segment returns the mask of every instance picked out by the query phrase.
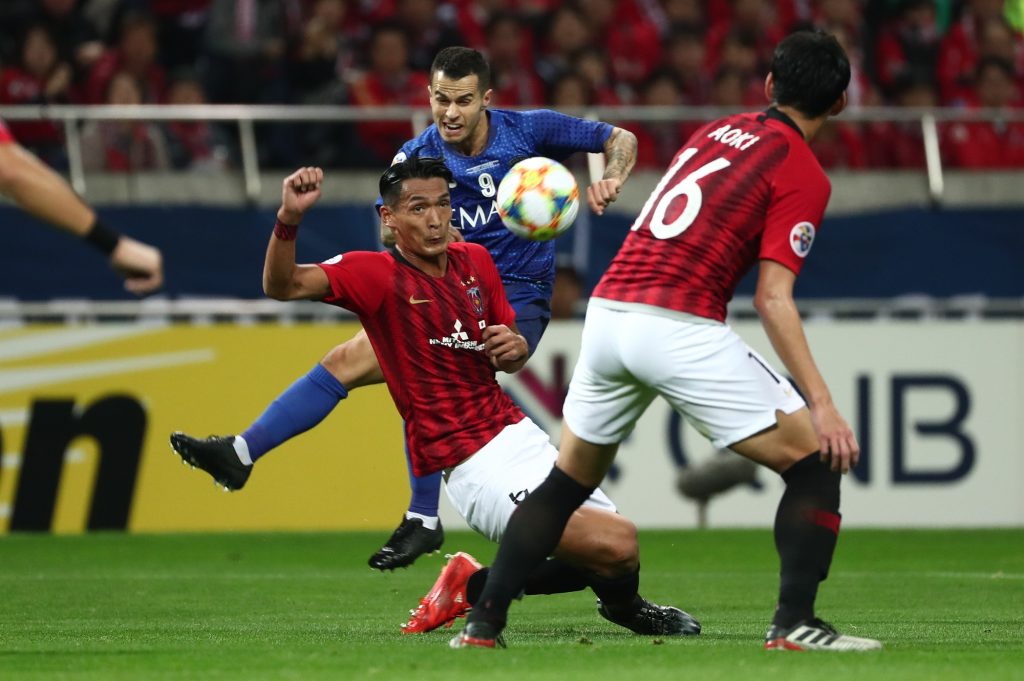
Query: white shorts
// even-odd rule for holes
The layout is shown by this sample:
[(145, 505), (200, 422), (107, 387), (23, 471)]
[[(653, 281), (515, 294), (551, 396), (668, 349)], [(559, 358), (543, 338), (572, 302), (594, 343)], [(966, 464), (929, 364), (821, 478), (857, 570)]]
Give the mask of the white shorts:
[(777, 421), (776, 412), (793, 413), (806, 405), (787, 378), (779, 375), (726, 324), (687, 321), (640, 311), (613, 310), (591, 303), (588, 307), (579, 357), (563, 410), (564, 420), (576, 435), (597, 445), (623, 441), (654, 397), (661, 395), (717, 448), (727, 447), (774, 425)]
[[(451, 470), (446, 482), (446, 492), (453, 505), (471, 528), (495, 542), (500, 541), (512, 512), (523, 499), (547, 478), (557, 458), (557, 452), (546, 433), (527, 417), (519, 422), (506, 427), (479, 451)], [(616, 513), (615, 504), (598, 488), (583, 504)]]

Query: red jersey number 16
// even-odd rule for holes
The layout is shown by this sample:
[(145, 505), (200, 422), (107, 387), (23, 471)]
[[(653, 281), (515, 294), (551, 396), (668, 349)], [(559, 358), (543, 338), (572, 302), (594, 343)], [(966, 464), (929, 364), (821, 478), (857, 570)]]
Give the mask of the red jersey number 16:
[[(684, 232), (695, 220), (701, 208), (703, 199), (702, 192), (697, 181), (732, 164), (724, 158), (715, 159), (687, 175), (670, 190), (662, 195), (665, 187), (685, 163), (697, 153), (697, 148), (690, 148), (679, 155), (674, 163), (662, 178), (631, 228), (631, 231), (637, 231), (645, 222), (652, 208), (654, 212), (650, 219), (650, 229), (653, 236), (661, 240), (673, 238)], [(664, 221), (667, 210), (674, 199), (684, 195), (688, 198), (686, 207), (675, 219), (668, 223)]]

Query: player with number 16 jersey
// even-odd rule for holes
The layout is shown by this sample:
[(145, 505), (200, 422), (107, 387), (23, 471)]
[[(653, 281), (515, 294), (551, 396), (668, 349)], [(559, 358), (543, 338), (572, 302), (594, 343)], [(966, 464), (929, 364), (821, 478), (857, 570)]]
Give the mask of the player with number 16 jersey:
[(740, 279), (761, 259), (774, 260), (798, 274), (812, 244), (830, 195), (830, 183), (793, 120), (774, 107), (765, 112), (737, 114), (708, 124), (693, 135), (676, 157), (639, 214), (627, 239), (593, 293), (594, 298), (655, 307), (724, 322), (727, 306)]

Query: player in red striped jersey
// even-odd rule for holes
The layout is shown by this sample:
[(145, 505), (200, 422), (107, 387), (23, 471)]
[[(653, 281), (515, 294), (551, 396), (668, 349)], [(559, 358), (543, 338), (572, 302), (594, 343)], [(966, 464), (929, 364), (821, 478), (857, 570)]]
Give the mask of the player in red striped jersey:
[(125, 278), (125, 289), (138, 295), (150, 293), (163, 285), (162, 255), (156, 248), (121, 234), (102, 224), (95, 213), (59, 175), (18, 144), (2, 120), (0, 120), (0, 193), (12, 199), (17, 206), (36, 218), (83, 239), (108, 256), (111, 267)]
[[(566, 401), (559, 459), (548, 479), (523, 502), (509, 524), (483, 592), (462, 634), (451, 642), (455, 648), (496, 637), (505, 625), (509, 603), (534, 565), (548, 553), (575, 507), (604, 477), (621, 443), (650, 402), (659, 394), (718, 447), (727, 447), (779, 473), (787, 484), (775, 518), (774, 535), (782, 566), (778, 604), (764, 647), (772, 649), (870, 650), (882, 647), (878, 641), (842, 635), (814, 614), (818, 583), (827, 576), (838, 534), (840, 476), (856, 464), (860, 450), (853, 432), (833, 404), (827, 385), (814, 363), (791, 291), (812, 244), (829, 196), (829, 182), (807, 145), (829, 118), (844, 109), (850, 74), (849, 61), (836, 39), (823, 33), (797, 32), (778, 44), (765, 88), (771, 107), (765, 112), (731, 116), (703, 126), (684, 145), (650, 197), (589, 303), (579, 358)], [(724, 323), (726, 306), (739, 280), (756, 262), (760, 265), (755, 304), (773, 347), (807, 398), (806, 404), (787, 379), (776, 372)]]
[[(441, 160), (416, 155), (392, 165), (381, 178), (381, 220), (396, 236), (395, 252), (349, 252), (319, 264), (296, 265), (295, 240), (302, 216), (318, 199), (324, 173), (318, 168), (303, 168), (284, 180), (282, 204), (264, 263), (264, 289), (268, 296), (282, 300), (311, 299), (345, 307), (358, 315), (381, 366), (390, 393), (405, 423), (410, 460), (416, 476), (445, 471), (447, 496), (472, 528), (497, 542), (518, 503), (549, 473), (557, 454), (546, 433), (533, 423), (498, 386), (494, 373), (519, 371), (529, 357), (527, 341), (516, 329), (516, 314), (507, 299), (497, 267), (485, 246), (466, 242), (450, 242), (452, 174)], [(600, 613), (607, 619), (639, 633), (658, 635), (699, 634), (699, 623), (680, 609), (651, 604), (638, 595), (639, 567), (636, 529), (600, 490), (592, 490), (552, 551), (556, 559), (535, 572), (528, 593), (555, 593), (591, 587), (601, 600)]]

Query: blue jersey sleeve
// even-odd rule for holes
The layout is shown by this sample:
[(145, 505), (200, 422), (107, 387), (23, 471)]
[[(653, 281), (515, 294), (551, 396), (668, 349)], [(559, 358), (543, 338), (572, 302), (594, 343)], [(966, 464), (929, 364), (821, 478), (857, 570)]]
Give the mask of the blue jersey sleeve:
[(523, 111), (526, 129), (532, 137), (537, 150), (540, 154), (560, 161), (567, 158), (576, 152), (583, 151), (597, 153), (603, 151), (604, 144), (612, 133), (613, 127), (607, 123), (582, 119), (549, 110)]

